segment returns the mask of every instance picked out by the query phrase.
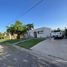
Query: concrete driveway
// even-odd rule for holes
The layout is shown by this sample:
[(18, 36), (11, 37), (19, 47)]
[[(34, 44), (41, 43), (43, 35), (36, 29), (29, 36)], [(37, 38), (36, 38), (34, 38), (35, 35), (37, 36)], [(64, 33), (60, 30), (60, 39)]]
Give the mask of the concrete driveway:
[[(39, 59), (35, 56), (24, 50), (22, 51), (18, 49), (15, 48), (15, 47), (4, 45), (0, 45), (0, 67), (46, 67), (44, 66), (51, 67), (55, 67), (53, 66), (58, 67), (56, 64), (48, 63), (43, 61)], [(67, 67), (67, 65), (65, 66)], [(60, 67), (61, 67), (61, 66), (60, 65)]]
[(45, 40), (42, 42), (31, 48), (31, 49), (40, 53), (44, 55), (46, 54), (51, 56), (60, 58), (67, 61), (67, 39), (57, 40), (52, 39), (49, 39)]
[[(28, 50), (21, 48), (20, 49), (10, 45), (0, 45), (0, 67), (67, 67), (67, 63), (63, 63), (61, 62), (55, 61), (46, 57), (42, 58), (44, 57), (41, 58), (39, 55), (39, 53), (37, 57), (37, 53), (35, 56), (35, 53), (31, 52), (31, 50)], [(21, 51), (21, 49), (22, 49), (22, 50)]]

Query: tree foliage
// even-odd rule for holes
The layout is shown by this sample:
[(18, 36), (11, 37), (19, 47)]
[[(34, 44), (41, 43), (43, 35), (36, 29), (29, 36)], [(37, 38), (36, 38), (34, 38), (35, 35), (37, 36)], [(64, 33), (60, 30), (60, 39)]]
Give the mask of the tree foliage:
[(9, 25), (11, 26), (7, 26), (7, 32), (9, 32), (12, 36), (15, 32), (14, 24)]
[(0, 39), (4, 39), (4, 34), (0, 32)]
[(67, 29), (65, 29), (65, 36), (67, 39)]
[(12, 24), (9, 26), (7, 26), (7, 32), (11, 34), (12, 35), (17, 34), (17, 38), (19, 39), (21, 34), (22, 35), (24, 36), (25, 33), (27, 33), (27, 31), (32, 30), (30, 29), (34, 28), (33, 24), (31, 24), (23, 25), (22, 22), (21, 22), (17, 20), (15, 23), (16, 24)]
[(60, 28), (58, 28), (52, 31), (56, 32), (60, 32), (61, 31)]
[(32, 24), (27, 24), (26, 26), (27, 30), (30, 30), (34, 28), (34, 25)]
[(23, 25), (20, 21), (16, 21), (15, 24), (11, 24), (11, 25), (7, 27), (7, 32), (11, 34), (11, 35), (16, 34), (17, 34), (17, 38), (19, 39), (21, 34), (24, 35), (25, 34), (27, 30), (25, 25)]

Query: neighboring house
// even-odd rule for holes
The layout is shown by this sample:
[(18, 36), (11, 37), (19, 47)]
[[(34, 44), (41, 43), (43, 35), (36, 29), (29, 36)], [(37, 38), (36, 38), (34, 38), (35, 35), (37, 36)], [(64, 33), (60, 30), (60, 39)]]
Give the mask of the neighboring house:
[(30, 37), (39, 38), (50, 37), (51, 31), (51, 29), (46, 27), (41, 27), (41, 28), (30, 30), (28, 33), (28, 37)]

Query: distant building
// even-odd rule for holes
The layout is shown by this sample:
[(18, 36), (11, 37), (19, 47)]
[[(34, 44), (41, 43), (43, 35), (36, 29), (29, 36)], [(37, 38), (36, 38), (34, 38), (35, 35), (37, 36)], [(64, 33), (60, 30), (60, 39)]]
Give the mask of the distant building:
[(49, 37), (50, 37), (51, 31), (51, 29), (46, 27), (42, 27), (40, 28), (34, 29), (29, 31), (28, 33), (28, 37), (40, 38)]

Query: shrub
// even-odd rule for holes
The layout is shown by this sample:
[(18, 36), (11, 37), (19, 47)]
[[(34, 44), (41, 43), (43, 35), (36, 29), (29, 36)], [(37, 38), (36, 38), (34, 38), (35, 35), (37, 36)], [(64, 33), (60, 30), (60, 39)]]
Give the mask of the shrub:
[(67, 39), (67, 29), (65, 29), (65, 36)]

